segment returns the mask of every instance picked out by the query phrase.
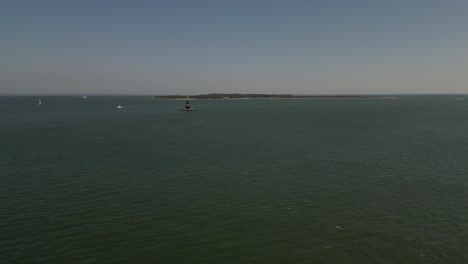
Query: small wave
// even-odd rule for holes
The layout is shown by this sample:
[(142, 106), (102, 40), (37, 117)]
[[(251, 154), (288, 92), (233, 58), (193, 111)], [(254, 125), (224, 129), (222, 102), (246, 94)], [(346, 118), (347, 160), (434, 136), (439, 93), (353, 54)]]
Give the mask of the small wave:
[(135, 106), (123, 106), (119, 105), (115, 108), (120, 109), (127, 109), (138, 108)]

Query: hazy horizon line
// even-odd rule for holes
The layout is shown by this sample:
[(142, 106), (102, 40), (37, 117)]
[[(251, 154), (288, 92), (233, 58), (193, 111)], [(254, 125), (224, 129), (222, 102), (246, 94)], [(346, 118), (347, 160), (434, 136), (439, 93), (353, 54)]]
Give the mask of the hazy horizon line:
[(185, 94), (175, 93), (171, 94), (167, 93), (144, 94), (132, 93), (0, 93), (0, 96), (80, 96), (78, 97), (87, 96), (192, 96), (212, 94), (251, 94), (274, 95), (285, 95), (310, 96), (332, 96), (367, 95), (468, 95), (468, 93), (316, 93), (312, 94), (290, 93), (260, 93), (256, 92), (242, 93), (238, 92), (226, 93), (215, 92), (211, 93)]

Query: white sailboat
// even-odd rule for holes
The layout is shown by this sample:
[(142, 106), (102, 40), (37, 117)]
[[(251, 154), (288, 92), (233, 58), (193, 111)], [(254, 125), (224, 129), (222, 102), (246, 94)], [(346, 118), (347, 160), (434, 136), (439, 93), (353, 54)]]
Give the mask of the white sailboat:
[(40, 99), (39, 98), (37, 105), (42, 105), (42, 103)]

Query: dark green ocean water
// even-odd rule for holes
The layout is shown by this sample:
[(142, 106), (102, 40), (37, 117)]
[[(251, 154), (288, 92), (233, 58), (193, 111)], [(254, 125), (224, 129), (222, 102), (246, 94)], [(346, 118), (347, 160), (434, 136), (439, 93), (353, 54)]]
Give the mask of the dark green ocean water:
[[(265, 100), (191, 101), (197, 112), (181, 112), (184, 101), (153, 100), (149, 97), (41, 97), (43, 106), (36, 106), (39, 97), (0, 97), (0, 263), (468, 263), (468, 100), (454, 100), (459, 96), (441, 95), (437, 96), (401, 96), (395, 100)], [(128, 108), (115, 109), (119, 104)]]

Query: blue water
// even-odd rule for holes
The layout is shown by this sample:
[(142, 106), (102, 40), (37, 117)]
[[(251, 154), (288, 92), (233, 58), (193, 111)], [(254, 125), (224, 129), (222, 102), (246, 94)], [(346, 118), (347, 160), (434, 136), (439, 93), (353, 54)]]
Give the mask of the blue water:
[[(120, 97), (90, 96), (86, 99), (76, 96), (0, 97), (0, 263), (468, 263), (467, 199), (468, 183), (468, 100), (456, 100), (454, 95), (402, 96), (394, 100), (196, 100), (191, 102), (196, 112), (176, 111), (184, 107), (185, 101), (154, 100), (149, 97)], [(36, 105), (38, 99), (42, 100), (42, 106)]]

